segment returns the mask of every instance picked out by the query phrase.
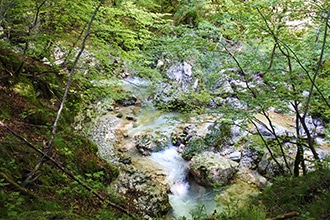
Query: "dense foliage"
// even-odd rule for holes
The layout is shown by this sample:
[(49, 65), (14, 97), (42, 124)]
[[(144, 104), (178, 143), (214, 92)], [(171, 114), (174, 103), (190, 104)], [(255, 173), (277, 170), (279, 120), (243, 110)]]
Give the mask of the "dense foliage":
[[(194, 77), (199, 79), (199, 88), (188, 93), (179, 93), (179, 98), (166, 106), (157, 106), (163, 110), (189, 112), (194, 110), (199, 113), (205, 111), (210, 99), (235, 96), (246, 109), (237, 109), (229, 105), (218, 106), (212, 113), (222, 114), (232, 121), (240, 121), (240, 127), (256, 124), (256, 114), (262, 114), (271, 122), (268, 111), (271, 107), (283, 113), (291, 112), (296, 118), (296, 137), (278, 136), (270, 127), (270, 131), (275, 137), (275, 145), (270, 145), (260, 133), (259, 140), (269, 152), (274, 154), (274, 161), (279, 156), (284, 158), (285, 164), (277, 163), (292, 176), (300, 176), (300, 168), (307, 175), (303, 153), (306, 148), (313, 152), (314, 162), (321, 170), (320, 160), (315, 150), (316, 146), (313, 134), (305, 125), (309, 116), (326, 123), (330, 121), (329, 45), (327, 39), (329, 24), (329, 1), (295, 1), (183, 0), (168, 1), (162, 0), (105, 0), (98, 11), (88, 36), (87, 46), (78, 64), (74, 67), (74, 59), (81, 46), (87, 26), (99, 1), (29, 0), (0, 0), (0, 120), (41, 150), (46, 147), (70, 70), (76, 67), (75, 75), (54, 142), (56, 159), (77, 176), (104, 193), (106, 185), (118, 174), (117, 168), (96, 157), (96, 147), (83, 137), (73, 133), (70, 128), (76, 113), (83, 105), (109, 94), (116, 100), (126, 96), (115, 85), (107, 88), (95, 88), (89, 81), (93, 79), (106, 78), (118, 79), (130, 74), (152, 79), (156, 82), (166, 80), (166, 70), (173, 64), (187, 61), (192, 64)], [(106, 209), (108, 203), (95, 202), (91, 194), (83, 189), (77, 182), (73, 182), (51, 163), (45, 163), (38, 176), (28, 187), (28, 191), (20, 185), (40, 156), (6, 128), (1, 126), (0, 132), (1, 154), (0, 185), (3, 189), (0, 195), (0, 217), (25, 219), (49, 210), (42, 218), (75, 218), (77, 213), (88, 218), (108, 219), (116, 215)], [(316, 170), (313, 178), (321, 181), (307, 182), (310, 187), (297, 190), (286, 199), (270, 200), (281, 186), (286, 185), (292, 189), (305, 184), (295, 179), (287, 184), (287, 179), (279, 181), (275, 187), (266, 190), (262, 199), (264, 206), (254, 206), (235, 214), (237, 218), (252, 219), (264, 218), (266, 214), (279, 215), (292, 210), (294, 206), (309, 219), (327, 218), (328, 207), (315, 211), (317, 204), (328, 204), (329, 195), (327, 191), (329, 179), (325, 173)], [(229, 136), (230, 125), (224, 120), (214, 127), (215, 132), (204, 141), (199, 140), (190, 144), (185, 156), (190, 157), (210, 145), (220, 149)], [(231, 91), (215, 92), (214, 88), (227, 73), (232, 80), (240, 80), (242, 84), (233, 86)], [(284, 144), (289, 142), (297, 146), (293, 167), (285, 160), (288, 156), (284, 150)], [(115, 201), (110, 195), (105, 195), (109, 201)], [(290, 200), (287, 207), (280, 206)], [(27, 202), (32, 203), (26, 208)], [(35, 209), (41, 212), (36, 214)]]

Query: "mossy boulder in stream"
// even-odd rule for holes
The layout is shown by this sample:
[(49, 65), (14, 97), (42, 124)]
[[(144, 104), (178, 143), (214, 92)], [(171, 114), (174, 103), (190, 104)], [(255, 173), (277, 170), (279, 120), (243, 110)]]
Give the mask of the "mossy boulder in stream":
[(155, 138), (150, 134), (143, 134), (135, 136), (136, 142), (136, 146), (135, 146), (139, 152), (141, 154), (145, 156), (150, 156), (152, 152), (156, 149), (157, 145), (153, 140)]
[(239, 164), (218, 154), (211, 152), (206, 151), (193, 157), (190, 164), (190, 172), (194, 178), (197, 183), (203, 186), (212, 186), (215, 184), (225, 185), (229, 183), (230, 180), (237, 171)]

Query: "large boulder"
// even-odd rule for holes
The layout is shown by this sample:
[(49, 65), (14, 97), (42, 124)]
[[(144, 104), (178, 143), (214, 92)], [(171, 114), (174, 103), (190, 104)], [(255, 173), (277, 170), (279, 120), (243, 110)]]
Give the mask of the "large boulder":
[(215, 200), (219, 204), (230, 209), (235, 208), (240, 208), (248, 206), (249, 198), (257, 195), (260, 191), (261, 186), (263, 186), (267, 182), (265, 178), (261, 177), (258, 173), (247, 169), (243, 169), (245, 170), (240, 171), (235, 174), (234, 179), (229, 186), (224, 188), (217, 196), (216, 194)]
[[(153, 100), (156, 107), (162, 109), (166, 109), (180, 111), (188, 111), (194, 108), (200, 107), (198, 101), (201, 102), (201, 100), (192, 99), (194, 92), (192, 91), (197, 91), (199, 86), (198, 77), (194, 76), (192, 70), (192, 66), (186, 62), (178, 63), (171, 66), (168, 68), (166, 78), (167, 83), (158, 83), (157, 87), (154, 94)], [(203, 104), (207, 105), (203, 99)]]
[(164, 181), (160, 181), (159, 176), (156, 181), (153, 175), (138, 169), (131, 165), (127, 165), (121, 169), (120, 175), (118, 177), (110, 186), (118, 193), (120, 197), (127, 201), (129, 207), (133, 209), (132, 211), (136, 213), (144, 219), (155, 219), (156, 217), (165, 216), (171, 208), (168, 195), (169, 187), (165, 180), (165, 176), (163, 176)]
[(190, 168), (190, 172), (194, 178), (197, 183), (203, 186), (213, 186), (214, 184), (227, 185), (232, 177), (237, 171), (239, 164), (218, 154), (213, 152), (206, 151), (202, 153), (195, 156), (191, 159)]
[(115, 116), (116, 115), (107, 114), (95, 120), (95, 121), (93, 125), (89, 131), (89, 136), (94, 143), (98, 146), (98, 153), (100, 157), (106, 160), (111, 163), (115, 163), (114, 164), (118, 163), (118, 158), (116, 154), (114, 146), (115, 144), (118, 140), (118, 138), (116, 134), (116, 130), (122, 122), (123, 121)]
[(250, 198), (259, 194), (262, 189), (269, 184), (266, 178), (260, 175), (256, 170), (252, 170), (245, 167), (241, 167), (237, 173), (234, 176), (229, 186), (222, 188), (219, 194), (216, 195), (215, 199), (217, 203), (229, 209), (246, 207), (248, 204)]

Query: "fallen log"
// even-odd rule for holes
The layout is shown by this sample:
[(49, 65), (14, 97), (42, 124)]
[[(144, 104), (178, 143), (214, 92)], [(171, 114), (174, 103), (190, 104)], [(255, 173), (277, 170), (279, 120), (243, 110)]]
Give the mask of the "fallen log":
[(270, 218), (265, 219), (267, 220), (278, 220), (287, 219), (297, 216), (299, 216), (299, 213), (295, 211), (294, 211), (287, 213), (276, 217)]

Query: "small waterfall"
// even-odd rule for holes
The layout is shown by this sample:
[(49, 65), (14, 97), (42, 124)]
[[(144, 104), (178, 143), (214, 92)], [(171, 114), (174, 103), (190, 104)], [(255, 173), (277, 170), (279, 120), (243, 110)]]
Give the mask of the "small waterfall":
[(192, 219), (191, 212), (195, 211), (198, 206), (204, 206), (207, 213), (211, 214), (215, 208), (214, 197), (213, 193), (211, 189), (207, 189), (197, 184), (192, 180), (189, 179), (188, 174), (189, 173), (188, 166), (188, 162), (182, 159), (182, 158), (177, 151), (176, 147), (170, 145), (168, 148), (162, 151), (153, 153), (152, 152), (151, 159), (161, 165), (167, 173), (167, 178), (170, 185), (170, 191), (169, 197), (172, 208), (172, 218), (177, 219), (180, 217), (184, 216), (188, 219)]

